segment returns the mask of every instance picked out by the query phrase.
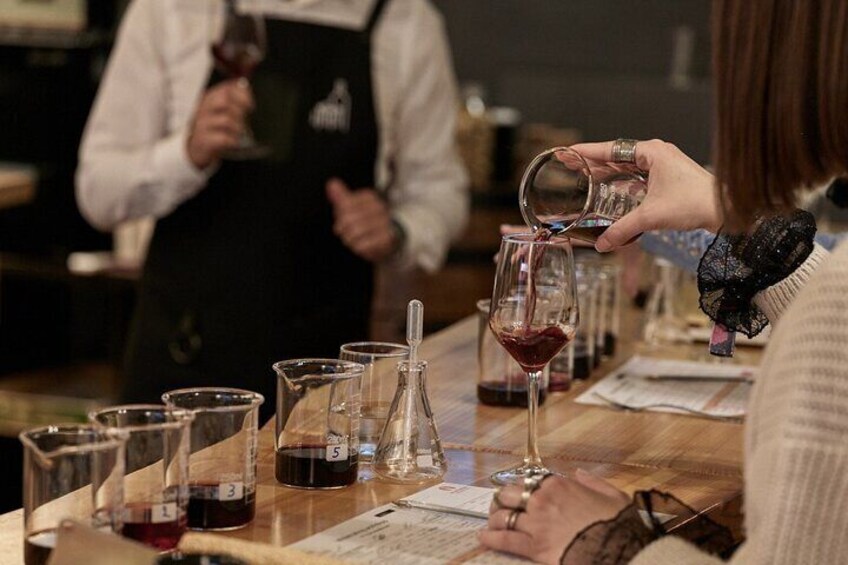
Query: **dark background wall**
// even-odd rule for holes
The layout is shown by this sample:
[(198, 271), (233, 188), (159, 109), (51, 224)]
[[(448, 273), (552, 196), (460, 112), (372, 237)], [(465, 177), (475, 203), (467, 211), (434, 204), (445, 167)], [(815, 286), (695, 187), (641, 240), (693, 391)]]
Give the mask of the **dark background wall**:
[[(476, 81), (485, 85), (493, 104), (513, 106), (521, 111), (526, 122), (548, 122), (565, 127), (578, 127), (586, 140), (660, 137), (674, 142), (703, 163), (709, 158), (711, 121), (711, 95), (709, 81), (709, 0), (433, 0), (445, 17), (460, 82)], [(691, 40), (690, 62), (681, 66), (689, 84), (671, 84), (674, 54), (680, 55), (680, 27)]]

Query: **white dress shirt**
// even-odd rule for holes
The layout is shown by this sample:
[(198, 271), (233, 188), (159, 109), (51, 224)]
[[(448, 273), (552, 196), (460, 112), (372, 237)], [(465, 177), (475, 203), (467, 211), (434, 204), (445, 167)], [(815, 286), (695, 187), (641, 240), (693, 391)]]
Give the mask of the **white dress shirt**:
[[(111, 231), (123, 222), (145, 217), (162, 218), (203, 189), (211, 172), (196, 169), (187, 157), (186, 144), (189, 124), (206, 84), (211, 67), (208, 0), (134, 0), (126, 12), (83, 137), (77, 174), (77, 198), (81, 211), (93, 226)], [(380, 137), (375, 175), (378, 189), (384, 190), (391, 181), (390, 201), (392, 217), (403, 227), (407, 238), (399, 260), (402, 266), (418, 266), (431, 273), (442, 265), (451, 241), (463, 230), (468, 214), (467, 177), (455, 150), (454, 133), (458, 94), (442, 18), (427, 0), (390, 0), (373, 35), (372, 61), (376, 110)], [(258, 0), (266, 14), (292, 20), (353, 29), (363, 29), (376, 0)]]

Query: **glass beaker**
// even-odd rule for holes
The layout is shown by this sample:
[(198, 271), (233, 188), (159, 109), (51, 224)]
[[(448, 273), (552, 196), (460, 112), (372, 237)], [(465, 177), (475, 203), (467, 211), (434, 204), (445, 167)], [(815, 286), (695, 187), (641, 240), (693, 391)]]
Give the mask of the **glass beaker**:
[(521, 181), (519, 192), (519, 202), (524, 221), (535, 230), (542, 228), (577, 239), (594, 243), (612, 223), (637, 207), (644, 198), (647, 191), (647, 175), (631, 163), (605, 163), (585, 160), (579, 153), (568, 147), (556, 147), (545, 151), (536, 157), (527, 168)]
[(122, 528), (125, 433), (82, 424), (43, 427), (24, 431), (18, 436), (23, 445), (24, 562), (28, 565), (41, 565), (46, 563), (56, 542), (56, 531), (63, 519), (73, 519), (98, 529), (119, 532)]
[(107, 408), (88, 414), (91, 421), (107, 429), (123, 430), (128, 433), (125, 456), (125, 470), (124, 490), (125, 506), (122, 535), (163, 551), (175, 548), (187, 527), (188, 485), (188, 458), (190, 450), (190, 427), (194, 417), (191, 411), (158, 405), (125, 405)]
[(398, 384), (387, 421), (378, 444), (373, 463), (374, 472), (380, 477), (388, 481), (407, 484), (418, 484), (441, 478), (447, 470), (447, 465), (436, 425), (426, 391), (426, 375), (427, 363), (423, 361), (412, 362), (403, 361), (398, 364)]
[(230, 388), (192, 388), (170, 391), (162, 395), (163, 402), (170, 407), (190, 410), (195, 414), (191, 428), (191, 454), (189, 458), (189, 485), (188, 528), (204, 530), (228, 530), (243, 527), (253, 520), (255, 514), (256, 466), (258, 422), (258, 411), (265, 399), (262, 395), (250, 391)]
[(339, 359), (362, 364), (364, 368), (361, 385), (361, 399), (359, 436), (360, 440), (360, 462), (371, 462), (388, 414), (392, 398), (397, 385), (396, 372), (397, 362), (409, 356), (409, 347), (405, 345), (381, 342), (358, 342), (341, 345)]
[(275, 475), (278, 482), (291, 487), (311, 489), (337, 489), (353, 484), (357, 478), (359, 453), (360, 389), (364, 368), (361, 364), (348, 361), (325, 359), (297, 359), (275, 363), (273, 367), (278, 377), (276, 425), (276, 456)]
[[(488, 322), (491, 299), (481, 299), (476, 302), (478, 313), (478, 374), (477, 395), (479, 402), (487, 405), (498, 406), (527, 407), (527, 377), (523, 370), (497, 340)], [(544, 403), (549, 388), (550, 366), (543, 369), (539, 392), (539, 404)]]

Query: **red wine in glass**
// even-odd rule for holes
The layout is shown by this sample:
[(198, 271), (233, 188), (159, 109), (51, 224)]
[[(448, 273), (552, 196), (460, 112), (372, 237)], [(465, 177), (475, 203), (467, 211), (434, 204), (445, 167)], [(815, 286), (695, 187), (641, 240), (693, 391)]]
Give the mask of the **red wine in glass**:
[(175, 520), (152, 522), (152, 517), (158, 505), (142, 503), (126, 504), (126, 518), (123, 525), (122, 536), (138, 541), (161, 551), (171, 550), (177, 546), (187, 527), (187, 521), (186, 514), (177, 508), (174, 510)]
[(250, 78), (257, 65), (263, 60), (262, 50), (256, 45), (245, 43), (229, 41), (224, 40), (211, 46), (212, 54), (219, 70), (223, 74), (232, 78)]
[(526, 372), (539, 371), (561, 350), (574, 338), (575, 333), (573, 328), (564, 328), (557, 326), (552, 326), (539, 330), (527, 330), (522, 327), (517, 329), (509, 328), (496, 330), (496, 338)]
[(24, 559), (25, 565), (42, 565), (46, 564), (56, 543), (56, 533), (54, 529), (50, 529), (32, 533), (25, 539), (24, 550)]
[[(482, 382), (477, 385), (477, 393), (478, 399), (481, 403), (492, 406), (519, 407), (527, 408), (528, 404), (528, 390), (525, 377), (525, 382), (519, 383), (506, 381), (486, 381)], [(543, 404), (547, 395), (547, 390), (540, 388), (539, 393), (539, 405)]]
[(253, 520), (255, 513), (255, 491), (245, 492), (243, 497), (236, 500), (220, 500), (214, 497), (207, 497), (208, 493), (217, 493), (219, 487), (218, 483), (194, 483), (189, 486), (188, 527), (193, 529), (210, 530), (223, 530), (239, 528), (246, 525)]
[(327, 459), (327, 445), (302, 445), (293, 447), (286, 447), (276, 450), (275, 473), (277, 481), (285, 485), (303, 488), (339, 488), (352, 484), (356, 481), (358, 469), (358, 453), (352, 450), (347, 458), (334, 461)]

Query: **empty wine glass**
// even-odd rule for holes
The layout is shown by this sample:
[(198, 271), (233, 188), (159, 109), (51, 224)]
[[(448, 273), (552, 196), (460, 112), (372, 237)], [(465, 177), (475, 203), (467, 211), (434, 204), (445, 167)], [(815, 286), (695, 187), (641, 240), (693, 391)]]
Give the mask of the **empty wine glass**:
[(574, 338), (578, 322), (578, 308), (573, 256), (568, 238), (556, 236), (544, 239), (533, 234), (505, 235), (501, 244), (494, 288), (489, 315), (489, 323), (498, 340), (528, 375), (528, 429), (527, 444), (523, 463), (516, 467), (494, 473), (490, 479), (497, 484), (511, 484), (524, 478), (548, 472), (543, 464), (538, 450), (536, 421), (539, 401), (539, 384), (544, 366)]
[[(210, 19), (211, 47), (212, 55), (219, 72), (225, 76), (239, 80), (246, 88), (250, 77), (258, 64), (264, 59), (266, 51), (266, 31), (263, 17), (256, 13), (240, 11), (235, 0), (225, 0), (218, 8), (223, 8)], [(245, 124), (238, 146), (226, 152), (224, 158), (232, 160), (246, 160), (266, 157), (270, 152), (270, 148), (257, 143), (249, 126)]]
[(536, 157), (527, 168), (521, 181), (519, 199), (522, 214), (526, 223), (535, 230), (542, 229), (592, 243), (600, 237), (612, 223), (631, 211), (640, 204), (647, 191), (647, 175), (631, 163), (604, 163), (584, 159), (579, 153), (568, 147), (558, 147), (547, 150)]

